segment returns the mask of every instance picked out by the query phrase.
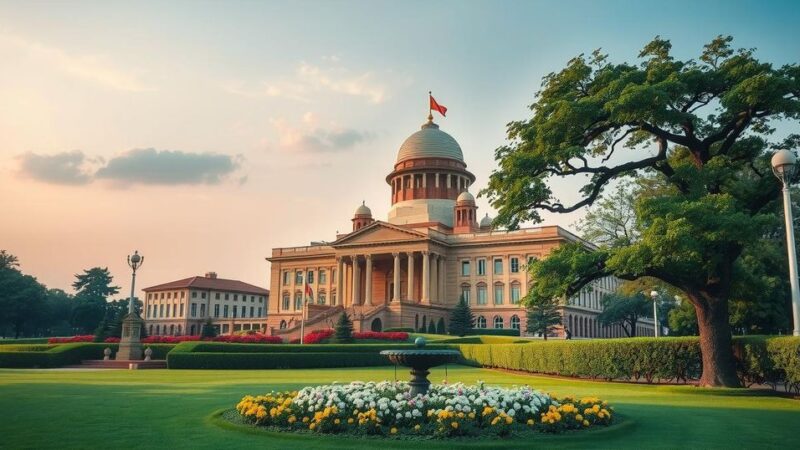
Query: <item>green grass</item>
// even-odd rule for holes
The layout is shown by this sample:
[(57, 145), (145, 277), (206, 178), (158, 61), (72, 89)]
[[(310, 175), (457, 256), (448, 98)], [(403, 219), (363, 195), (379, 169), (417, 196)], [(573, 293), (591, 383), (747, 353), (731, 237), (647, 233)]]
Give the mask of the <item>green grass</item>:
[[(376, 440), (261, 432), (250, 432), (218, 426), (210, 417), (215, 411), (232, 407), (242, 396), (336, 381), (394, 379), (394, 369), (390, 367), (374, 368), (249, 371), (155, 370), (127, 371), (51, 370), (0, 370), (0, 408), (6, 415), (0, 423), (0, 448), (81, 448), (107, 446), (120, 447), (218, 448), (376, 448)], [(624, 418), (622, 425), (607, 429), (559, 435), (540, 435), (528, 440), (482, 440), (457, 442), (459, 446), (519, 448), (542, 447), (577, 448), (760, 448), (792, 446), (800, 419), (800, 401), (748, 391), (710, 390), (685, 386), (656, 386), (604, 383), (512, 374), (485, 369), (458, 366), (449, 368), (449, 380), (473, 383), (478, 379), (494, 385), (530, 385), (555, 395), (596, 395), (611, 402)], [(387, 448), (419, 447), (420, 442), (388, 440), (378, 445)], [(452, 449), (454, 444), (443, 441), (428, 441), (423, 444), (428, 449)], [(443, 379), (444, 369), (432, 370), (431, 381), (438, 382)], [(405, 380), (408, 371), (398, 369), (398, 377)]]

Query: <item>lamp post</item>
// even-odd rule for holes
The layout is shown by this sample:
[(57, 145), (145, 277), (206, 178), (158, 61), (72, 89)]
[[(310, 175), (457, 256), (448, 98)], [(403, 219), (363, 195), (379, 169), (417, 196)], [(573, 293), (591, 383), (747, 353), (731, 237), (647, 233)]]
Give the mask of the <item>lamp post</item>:
[(654, 327), (654, 337), (658, 338), (660, 334), (660, 325), (658, 321), (657, 308), (657, 302), (659, 293), (655, 290), (650, 291), (650, 295), (653, 300)]
[(789, 187), (791, 179), (794, 174), (796, 163), (796, 156), (791, 152), (784, 149), (776, 152), (771, 159), (771, 163), (775, 176), (779, 179), (782, 184), (782, 189), (786, 232), (787, 248), (789, 264), (789, 272), (791, 291), (793, 323), (793, 336), (800, 336), (800, 288), (798, 285), (798, 271), (793, 224), (792, 209)]
[(122, 329), (122, 334), (116, 359), (119, 360), (138, 360), (142, 359), (142, 345), (140, 341), (141, 329), (143, 322), (135, 310), (135, 278), (137, 269), (141, 267), (144, 258), (136, 252), (132, 255), (128, 255), (128, 264), (132, 271), (132, 278), (131, 291), (129, 303), (128, 313), (123, 320)]

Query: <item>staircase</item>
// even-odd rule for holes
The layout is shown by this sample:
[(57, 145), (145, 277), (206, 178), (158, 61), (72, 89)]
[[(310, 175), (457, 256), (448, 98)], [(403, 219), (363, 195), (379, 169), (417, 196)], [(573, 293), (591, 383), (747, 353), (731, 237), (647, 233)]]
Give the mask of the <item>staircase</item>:
[(149, 361), (137, 360), (83, 360), (80, 365), (68, 366), (66, 368), (97, 369), (167, 369), (167, 364), (166, 360), (153, 360)]

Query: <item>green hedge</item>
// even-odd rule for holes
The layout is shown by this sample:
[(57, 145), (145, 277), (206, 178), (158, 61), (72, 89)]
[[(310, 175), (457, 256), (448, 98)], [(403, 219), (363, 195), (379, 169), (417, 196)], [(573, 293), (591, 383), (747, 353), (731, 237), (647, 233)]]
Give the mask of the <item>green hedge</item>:
[(414, 333), (417, 331), (412, 327), (397, 327), (393, 328), (387, 328), (382, 331), (384, 332), (399, 332)]
[(468, 335), (474, 335), (497, 336), (520, 336), (520, 330), (516, 329), (506, 329), (484, 328), (474, 328), (469, 331)]
[(23, 344), (48, 344), (48, 338), (19, 338), (17, 339), (0, 339), (0, 346), (8, 345)]
[[(352, 353), (374, 353), (391, 349), (411, 349), (416, 347), (412, 344), (408, 343), (343, 344), (244, 344), (209, 342), (187, 342), (179, 344), (176, 348), (176, 352), (213, 353), (339, 353), (343, 352)], [(428, 344), (425, 348), (436, 349), (445, 349), (450, 347), (445, 345), (435, 344)]]
[(173, 369), (297, 369), (322, 368), (359, 367), (389, 365), (389, 361), (378, 353), (350, 352), (319, 352), (275, 353), (213, 353), (205, 352), (197, 353), (171, 352), (168, 356), (168, 368)]
[[(118, 344), (100, 343), (70, 343), (53, 345), (50, 349), (43, 350), (12, 351), (7, 352), (0, 348), (0, 368), (49, 368), (80, 364), (84, 360), (94, 360), (104, 358), (103, 350), (110, 347), (115, 354), (118, 349)], [(146, 344), (145, 348), (150, 347), (153, 351), (152, 359), (166, 359), (167, 353), (176, 346), (172, 344)]]
[(754, 384), (768, 384), (775, 388), (779, 384), (783, 384), (788, 391), (800, 392), (800, 337), (777, 337), (749, 336), (734, 338), (734, 351), (737, 362), (737, 370), (742, 383), (747, 386)]

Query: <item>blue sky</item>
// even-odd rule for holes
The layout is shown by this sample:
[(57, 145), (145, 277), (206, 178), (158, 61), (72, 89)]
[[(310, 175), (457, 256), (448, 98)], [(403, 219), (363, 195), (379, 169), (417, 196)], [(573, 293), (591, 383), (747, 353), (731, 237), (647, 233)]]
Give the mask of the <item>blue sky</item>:
[[(671, 40), (676, 58), (694, 58), (716, 34), (733, 34), (736, 46), (757, 48), (758, 58), (777, 64), (796, 62), (800, 53), (800, 6), (795, 2), (496, 1), (422, 2), (331, 1), (317, 2), (22, 2), (0, 1), (0, 124), (0, 195), (11, 218), (0, 223), (2, 247), (19, 256), (25, 269), (52, 287), (67, 287), (75, 272), (94, 265), (109, 266), (124, 287), (127, 280), (124, 258), (134, 247), (150, 257), (140, 277), (144, 286), (214, 270), (220, 275), (268, 286), (268, 265), (263, 259), (273, 247), (306, 244), (348, 229), (352, 211), (364, 199), (377, 218), (385, 219), (389, 206), (389, 188), (384, 179), (404, 138), (419, 128), (426, 115), (428, 89), (448, 108), (448, 117), (436, 121), (459, 141), (480, 189), (494, 166), (493, 150), (503, 143), (506, 122), (525, 118), (544, 74), (561, 69), (570, 58), (601, 47), (615, 61), (634, 61), (641, 47), (658, 34)], [(581, 214), (546, 216), (548, 221), (569, 227)], [(138, 169), (157, 166), (164, 170), (142, 176)], [(569, 186), (561, 186), (558, 194), (570, 198)], [(489, 211), (485, 201), (479, 200), (480, 211)]]

